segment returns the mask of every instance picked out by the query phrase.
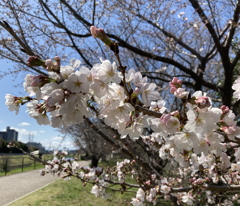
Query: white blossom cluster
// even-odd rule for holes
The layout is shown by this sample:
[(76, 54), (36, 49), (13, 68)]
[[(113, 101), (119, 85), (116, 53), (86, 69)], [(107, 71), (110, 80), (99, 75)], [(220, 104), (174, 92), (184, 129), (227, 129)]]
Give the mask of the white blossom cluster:
[[(95, 167), (91, 168), (88, 166), (80, 167), (76, 158), (74, 161), (64, 158), (68, 154), (65, 152), (63, 152), (55, 151), (53, 160), (49, 161), (45, 164), (45, 168), (41, 171), (41, 175), (44, 175), (48, 173), (56, 175), (65, 179), (65, 180), (69, 180), (73, 176), (80, 179), (84, 182), (90, 182), (95, 185), (92, 188), (91, 192), (97, 197), (107, 198), (110, 197), (107, 193), (107, 187), (109, 183), (114, 184), (124, 184), (126, 175), (130, 174), (134, 174), (134, 169), (133, 171), (132, 165), (136, 162), (126, 159), (122, 162), (118, 162), (116, 167), (110, 170), (105, 170), (100, 167)], [(119, 180), (116, 183), (115, 180)]]
[[(179, 111), (167, 112), (164, 101), (156, 90), (157, 86), (153, 83), (149, 83), (147, 79), (133, 69), (126, 71), (119, 70), (116, 64), (104, 59), (100, 64), (96, 64), (90, 69), (80, 66), (80, 61), (72, 59), (69, 66), (59, 66), (51, 60), (46, 60), (46, 67), (49, 73), (49, 77), (29, 75), (26, 76), (24, 85), (25, 91), (29, 93), (29, 97), (15, 97), (11, 95), (6, 95), (6, 104), (11, 111), (18, 112), (20, 104), (26, 104), (30, 116), (36, 119), (39, 124), (50, 125), (54, 127), (65, 127), (82, 122), (83, 118), (95, 115), (104, 120), (107, 125), (117, 130), (122, 138), (129, 136), (134, 140), (142, 137), (144, 141), (158, 144), (159, 155), (163, 160), (167, 159), (174, 165), (179, 164), (183, 171), (191, 171), (192, 176), (204, 171), (204, 178), (193, 179), (191, 184), (202, 188), (209, 183), (240, 184), (240, 150), (238, 146), (240, 135), (240, 129), (237, 125), (234, 114), (226, 105), (219, 108), (213, 106), (210, 98), (203, 92), (197, 91), (189, 98), (189, 92), (185, 91), (180, 80), (175, 77), (170, 83), (170, 92), (178, 98), (186, 101), (186, 110), (184, 114)], [(147, 190), (139, 189), (136, 197), (132, 201), (132, 205), (143, 205), (145, 201), (155, 202), (157, 195), (161, 194), (167, 196), (176, 185), (181, 187), (181, 181), (174, 182), (167, 179), (153, 181), (157, 184)], [(96, 169), (90, 169), (87, 173), (78, 174), (83, 178), (87, 178), (98, 182), (91, 191), (96, 195), (105, 197), (106, 177), (100, 179)], [(191, 191), (174, 195), (185, 205), (193, 205), (195, 196)], [(119, 183), (124, 183), (125, 176), (121, 168), (130, 162), (118, 163), (116, 172)], [(235, 97), (239, 99), (240, 83), (239, 78), (233, 86)], [(232, 152), (236, 162), (231, 162), (231, 157), (227, 152), (230, 147), (236, 147)], [(154, 132), (148, 136), (143, 135), (144, 128), (150, 128)], [(54, 166), (48, 169), (52, 171), (58, 171), (59, 163), (55, 160)], [(67, 171), (70, 166), (67, 162), (61, 171)], [(71, 168), (77, 169), (77, 163), (72, 163)], [(220, 175), (218, 171), (224, 172), (224, 177)], [(208, 202), (213, 202), (210, 194)], [(145, 112), (147, 110), (153, 113)]]
[[(72, 59), (69, 66), (61, 66), (59, 71), (50, 70), (48, 78), (40, 75), (36, 76), (30, 74), (26, 76), (24, 86), (26, 92), (28, 92), (31, 99), (27, 104), (28, 112), (31, 117), (35, 118), (40, 125), (50, 125), (54, 127), (60, 127), (80, 123), (84, 116), (89, 118), (92, 114), (89, 107), (91, 104), (98, 105), (99, 117), (104, 119), (107, 124), (119, 130), (121, 134), (127, 135), (130, 131), (126, 126), (126, 122), (135, 129), (136, 137), (141, 133), (141, 128), (148, 125), (142, 115), (137, 118), (133, 117), (134, 107), (126, 101), (128, 97), (125, 92), (123, 87), (119, 85), (123, 78), (122, 74), (117, 69), (116, 63), (111, 63), (107, 59), (98, 64), (94, 65), (91, 70), (85, 67), (78, 69), (81, 61)], [(150, 106), (151, 101), (160, 99), (159, 93), (155, 91), (156, 85), (151, 83), (147, 83), (147, 79), (142, 77), (141, 73), (130, 70), (125, 77), (128, 84), (134, 85), (135, 89), (132, 96), (136, 95), (141, 99), (146, 106)], [(17, 97), (8, 94), (6, 97), (6, 104), (10, 110), (18, 112), (20, 105), (24, 99), (16, 100)], [(50, 64), (48, 59), (47, 63)]]

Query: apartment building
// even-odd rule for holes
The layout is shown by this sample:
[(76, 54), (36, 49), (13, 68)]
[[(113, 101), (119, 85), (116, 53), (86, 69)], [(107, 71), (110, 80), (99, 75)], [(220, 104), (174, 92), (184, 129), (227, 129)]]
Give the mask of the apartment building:
[(18, 141), (18, 132), (16, 130), (12, 129), (10, 129), (9, 125), (6, 129), (6, 131), (0, 131), (0, 138), (1, 138), (6, 141), (10, 142), (14, 141)]

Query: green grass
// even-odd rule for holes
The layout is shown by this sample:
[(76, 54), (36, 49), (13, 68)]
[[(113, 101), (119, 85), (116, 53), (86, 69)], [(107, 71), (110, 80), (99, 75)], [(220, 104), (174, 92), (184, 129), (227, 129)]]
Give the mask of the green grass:
[[(88, 184), (85, 187), (81, 182), (81, 181), (75, 178), (70, 179), (72, 180), (65, 180), (61, 179), (23, 198), (9, 205), (10, 206), (69, 206), (126, 206), (131, 206), (130, 202), (132, 197), (136, 197), (134, 193), (125, 193), (121, 194), (120, 192), (109, 192), (111, 198), (107, 199), (104, 199), (94, 196), (91, 192), (92, 185)], [(163, 200), (156, 205), (161, 206), (170, 206), (171, 204), (170, 202)], [(146, 204), (146, 206), (153, 205), (151, 204)]]
[(0, 172), (0, 176), (12, 175), (12, 174), (24, 172), (31, 171), (31, 170), (44, 168), (44, 166), (40, 164), (37, 164), (34, 168), (34, 165), (33, 165), (26, 167), (23, 168), (23, 170), (22, 172), (22, 168), (19, 168), (8, 171), (5, 175), (5, 172)]
[(110, 192), (112, 198), (108, 199), (97, 198), (92, 194), (90, 193), (92, 186), (90, 185), (83, 186), (80, 180), (74, 178), (70, 179), (72, 180), (67, 181), (61, 179), (23, 198), (14, 203), (10, 204), (10, 206), (61, 206), (65, 205), (72, 206), (111, 206), (116, 205), (127, 206), (131, 206), (130, 202), (131, 200), (132, 194), (124, 193), (125, 194)]
[[(135, 193), (131, 193), (125, 192), (125, 193), (109, 191), (110, 197), (109, 199), (103, 199), (95, 196), (91, 193), (92, 185), (88, 184), (84, 185), (79, 179), (73, 178), (70, 180), (65, 180), (61, 179), (23, 198), (9, 205), (10, 206), (66, 206), (64, 205), (71, 206), (115, 206), (113, 205), (120, 206), (130, 206), (131, 198), (135, 197)], [(109, 161), (100, 163), (101, 166), (104, 167), (111, 165), (115, 165), (117, 161), (111, 160)], [(171, 205), (168, 201), (163, 201), (156, 205), (167, 206)], [(113, 189), (119, 189), (121, 186), (114, 186)], [(132, 179), (129, 179), (131, 183), (134, 183)], [(150, 205), (149, 203), (145, 206)], [(135, 191), (138, 189), (134, 189)]]
[[(14, 156), (0, 156), (0, 176), (9, 175), (16, 173), (22, 172), (23, 171), (27, 171), (35, 169), (43, 168), (44, 166), (39, 162), (35, 162), (26, 155), (18, 155)], [(52, 159), (52, 155), (43, 155), (43, 159), (46, 160)], [(7, 173), (5, 173), (4, 166), (6, 163), (6, 158), (7, 160), (7, 165), (8, 165), (7, 169)]]

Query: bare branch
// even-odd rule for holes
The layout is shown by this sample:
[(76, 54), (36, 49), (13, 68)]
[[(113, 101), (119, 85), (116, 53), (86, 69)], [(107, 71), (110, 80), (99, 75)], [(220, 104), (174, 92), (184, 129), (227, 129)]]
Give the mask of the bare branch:
[(0, 25), (10, 33), (13, 37), (22, 47), (29, 56), (35, 56), (34, 52), (32, 51), (28, 45), (28, 44), (23, 43), (23, 42), (14, 31), (9, 24), (5, 21), (0, 21)]
[(83, 24), (86, 28), (88, 31), (91, 25), (92, 27), (92, 24), (86, 20), (73, 9), (65, 0), (60, 0), (60, 2), (64, 4), (71, 12), (75, 18), (79, 20), (79, 21), (83, 23)]
[(196, 0), (189, 0), (189, 1), (192, 5), (195, 10), (198, 14), (202, 20), (202, 21), (206, 26), (210, 34), (211, 35), (216, 46), (221, 55), (223, 55), (222, 52), (222, 47), (220, 43), (219, 38), (213, 26), (208, 18), (205, 14), (198, 1)]
[(166, 31), (163, 27), (161, 27), (156, 23), (152, 22), (150, 19), (146, 19), (145, 17), (140, 14), (137, 14), (136, 16), (142, 19), (151, 25), (156, 28), (160, 31), (166, 36), (170, 38), (173, 38), (176, 42), (177, 43), (187, 50), (191, 52), (194, 55), (200, 60), (204, 59), (203, 58), (199, 53), (185, 43), (179, 38), (175, 36), (175, 35), (171, 33)]
[(239, 0), (236, 2), (235, 11), (234, 9), (233, 19), (231, 21), (231, 26), (228, 36), (225, 47), (226, 47), (227, 50), (229, 50), (234, 36), (236, 29), (238, 26), (239, 19), (240, 13), (240, 0)]
[[(207, 190), (218, 192), (230, 192), (228, 191), (235, 192), (240, 192), (240, 186), (238, 185), (210, 185), (211, 184), (204, 186), (204, 189)], [(183, 192), (187, 192), (193, 189), (193, 187), (184, 187), (182, 188), (172, 188), (171, 193)]]
[(96, 0), (94, 0), (93, 3), (93, 7), (92, 20), (92, 25), (96, 24), (95, 23), (95, 19), (96, 5)]

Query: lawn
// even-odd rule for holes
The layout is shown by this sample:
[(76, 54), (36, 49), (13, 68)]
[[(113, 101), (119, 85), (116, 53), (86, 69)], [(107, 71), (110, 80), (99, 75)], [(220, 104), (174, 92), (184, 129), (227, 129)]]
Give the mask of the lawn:
[(72, 206), (111, 206), (116, 205), (127, 206), (131, 206), (130, 202), (131, 200), (132, 194), (124, 193), (125, 194), (115, 193), (111, 192), (110, 194), (112, 198), (108, 199), (97, 198), (92, 194), (90, 193), (91, 189), (91, 185), (84, 186), (80, 181), (75, 178), (67, 181), (61, 179), (23, 198), (9, 205), (10, 206), (61, 206), (65, 205)]
[[(0, 158), (0, 176), (8, 175), (25, 171), (27, 171), (35, 169), (43, 168), (43, 166), (40, 162), (34, 161), (28, 156), (26, 155), (9, 155), (5, 156), (1, 155)], [(43, 155), (43, 160), (48, 160), (52, 159), (52, 155), (46, 154), (47, 155)]]
[[(130, 206), (131, 198), (135, 197), (135, 193), (131, 192), (131, 193), (126, 192), (122, 194), (121, 192), (115, 192), (109, 191), (110, 197), (109, 199), (104, 199), (95, 197), (91, 192), (92, 185), (88, 184), (84, 185), (79, 179), (73, 178), (70, 180), (65, 180), (61, 179), (54, 182), (43, 188), (32, 193), (9, 205), (10, 206), (70, 206), (115, 206), (113, 205), (122, 206)], [(107, 165), (113, 165), (113, 161), (102, 163), (101, 162), (101, 166), (105, 167)], [(162, 201), (161, 204), (156, 205), (167, 206), (172, 205), (166, 201)], [(114, 190), (120, 187), (118, 186), (114, 186)], [(145, 205), (151, 205), (150, 203)], [(131, 179), (132, 184), (133, 180)]]

